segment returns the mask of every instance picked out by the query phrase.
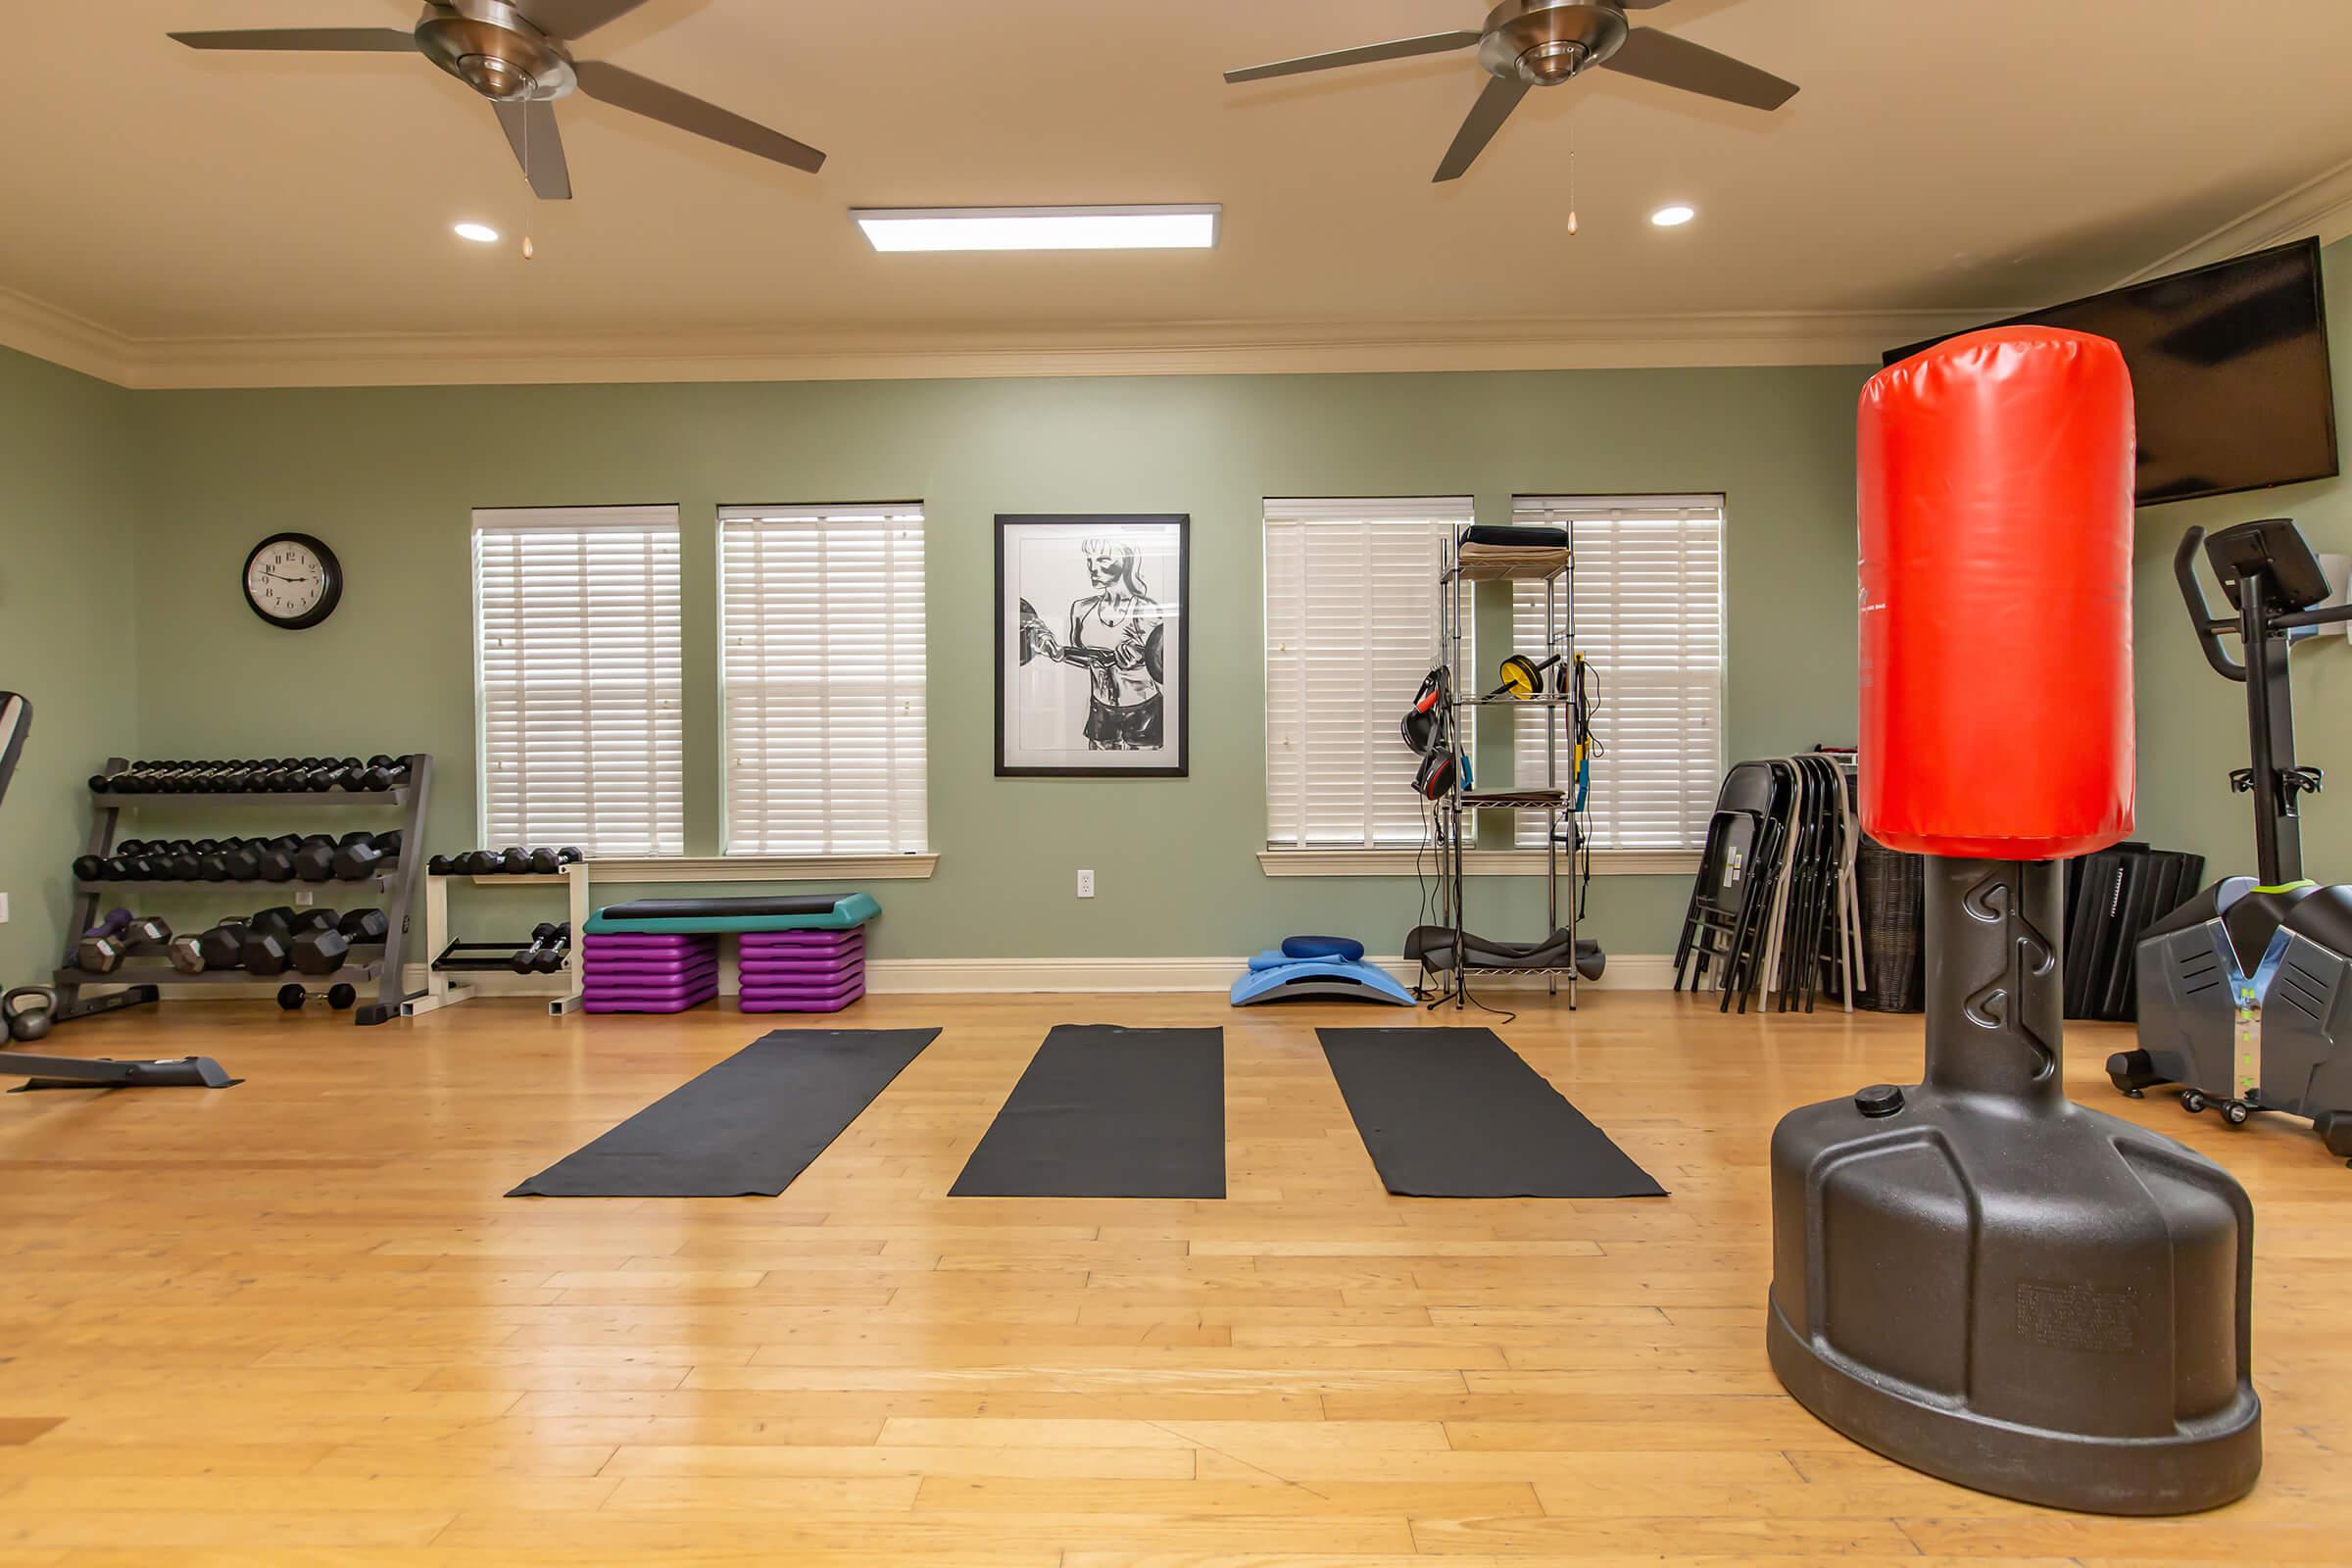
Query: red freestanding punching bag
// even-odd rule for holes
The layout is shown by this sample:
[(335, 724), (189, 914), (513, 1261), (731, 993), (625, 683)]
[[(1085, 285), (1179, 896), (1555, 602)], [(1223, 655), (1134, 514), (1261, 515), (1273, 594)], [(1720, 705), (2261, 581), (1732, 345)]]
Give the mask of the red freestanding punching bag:
[(2004, 327), (1959, 336), (1883, 370), (1863, 389), (1858, 425), (1861, 809), (1866, 830), (1892, 848), (1932, 855), (2036, 861), (2086, 853), (2127, 837), (2134, 822), (2131, 579), (2135, 439), (2132, 383), (2119, 348), (2103, 337), (2044, 327)]

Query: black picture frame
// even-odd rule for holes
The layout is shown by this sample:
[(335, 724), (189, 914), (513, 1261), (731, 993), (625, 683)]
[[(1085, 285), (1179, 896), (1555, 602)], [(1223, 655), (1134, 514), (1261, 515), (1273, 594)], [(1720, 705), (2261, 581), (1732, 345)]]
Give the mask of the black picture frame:
[[(323, 540), (304, 532), (282, 530), (264, 539), (250, 551), (240, 571), (240, 590), (250, 610), (267, 624), (284, 630), (304, 630), (319, 625), (339, 608), (346, 578), (337, 554)], [(295, 544), (310, 550), (319, 560), (324, 583), (320, 601), (301, 616), (282, 618), (271, 614), (253, 599), (248, 580), (254, 562), (272, 547), (282, 544)]]
[[(1003, 778), (1073, 778), (1161, 779), (1189, 777), (1190, 616), (1190, 514), (999, 514), (995, 518), (995, 587), (992, 627), (995, 703), (995, 776)], [(1131, 766), (1068, 763), (1046, 765), (1007, 760), (1008, 671), (1028, 662), (1018, 657), (1028, 634), (1023, 629), (1008, 637), (1007, 626), (1021, 627), (1020, 618), (1007, 614), (1009, 605), (1024, 598), (1008, 577), (1007, 537), (1016, 530), (1039, 529), (1069, 530), (1074, 548), (1083, 543), (1089, 529), (1142, 527), (1173, 528), (1175, 534), (1177, 566), (1176, 614), (1161, 623), (1174, 626), (1174, 659), (1163, 659), (1162, 671), (1175, 675), (1175, 701), (1164, 716), (1175, 725), (1164, 750), (1175, 759), (1170, 764)]]

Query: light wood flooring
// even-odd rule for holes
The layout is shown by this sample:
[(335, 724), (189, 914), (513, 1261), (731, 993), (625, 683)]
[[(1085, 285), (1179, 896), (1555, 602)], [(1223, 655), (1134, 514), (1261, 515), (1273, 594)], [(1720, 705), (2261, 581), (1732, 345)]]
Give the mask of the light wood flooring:
[[(777, 1024), (709, 1007), (679, 1018), (548, 1018), (534, 1004), (482, 1002), (371, 1031), (252, 1004), (183, 1004), (66, 1027), (53, 1043), (74, 1054), (214, 1054), (250, 1080), (236, 1089), (0, 1098), (0, 1567), (115, 1565), (996, 1564), (1062, 1568), (1240, 1564), (2023, 1563), (2352, 1562), (2352, 1176), (2292, 1122), (2232, 1133), (2167, 1101), (2121, 1102), (2096, 1070), (2124, 1030), (2080, 1025), (2069, 1036), (2077, 1097), (2185, 1139), (2240, 1175), (2258, 1207), (2256, 1342), (2269, 1468), (2250, 1500), (2189, 1520), (2122, 1522), (2019, 1506), (1914, 1475), (1843, 1441), (1780, 1393), (1763, 1354), (1768, 1129), (1786, 1107), (1918, 1074), (1919, 1021), (1869, 1015), (1732, 1018), (1662, 994), (1590, 993), (1579, 1014), (1534, 999), (1501, 1034), (1674, 1193), (1662, 1201), (1435, 1201), (1384, 1195), (1314, 1042), (1313, 1025), (1458, 1021), (1336, 1004), (1235, 1011), (1211, 996), (873, 998), (832, 1024), (945, 1025), (945, 1034), (780, 1200), (513, 1200), (503, 1191)], [(949, 1200), (944, 1193), (1052, 1023), (1223, 1024), (1227, 1037), (1230, 1198), (1224, 1201)]]

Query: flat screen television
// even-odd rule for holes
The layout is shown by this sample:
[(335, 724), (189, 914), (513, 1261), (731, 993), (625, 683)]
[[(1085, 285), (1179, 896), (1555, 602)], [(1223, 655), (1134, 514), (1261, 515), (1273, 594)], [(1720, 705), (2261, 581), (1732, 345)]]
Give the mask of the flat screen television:
[[(2119, 343), (2132, 377), (2137, 419), (2137, 501), (2143, 506), (2335, 476), (2339, 466), (2319, 242), (2313, 238), (1985, 325), (2043, 324), (2102, 335)], [(1888, 366), (1944, 340), (1937, 337), (1886, 354)]]

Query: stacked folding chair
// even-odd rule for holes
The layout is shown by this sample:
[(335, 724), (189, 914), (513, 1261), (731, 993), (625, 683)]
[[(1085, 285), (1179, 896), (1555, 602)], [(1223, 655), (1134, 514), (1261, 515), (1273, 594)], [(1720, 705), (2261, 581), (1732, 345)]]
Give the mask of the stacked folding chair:
[(1723, 1011), (1770, 997), (1781, 1010), (1810, 1009), (1824, 992), (1838, 997), (1850, 1011), (1864, 972), (1856, 864), (1860, 842), (1854, 765), (1850, 756), (1818, 752), (1737, 764), (1727, 773), (1712, 817), (1676, 955), (1676, 990), (1711, 985), (1722, 994)]
[(1761, 972), (1762, 990), (1777, 999), (1779, 1010), (1810, 1009), (1824, 992), (1837, 996), (1850, 1012), (1863, 980), (1860, 906), (1855, 869), (1860, 840), (1855, 770), (1851, 755), (1817, 752), (1785, 759), (1797, 780), (1786, 835), (1791, 848), (1783, 862), (1781, 883), (1767, 923), (1769, 932)]
[(1767, 909), (1779, 883), (1788, 796), (1794, 790), (1793, 770), (1779, 762), (1738, 763), (1726, 773), (1710, 822), (1675, 957), (1675, 990), (1696, 990), (1710, 983), (1723, 993), (1722, 1007), (1727, 1011), (1736, 996), (1745, 1011), (1760, 968)]

